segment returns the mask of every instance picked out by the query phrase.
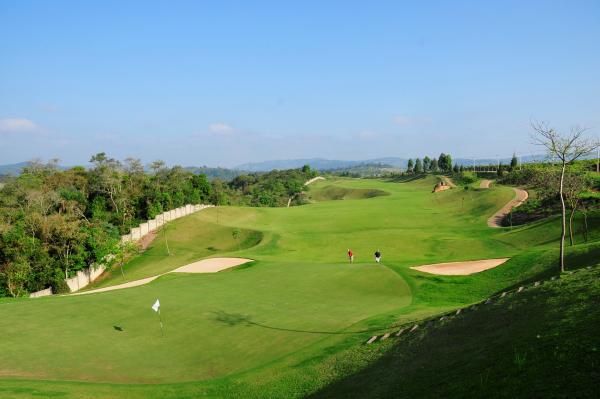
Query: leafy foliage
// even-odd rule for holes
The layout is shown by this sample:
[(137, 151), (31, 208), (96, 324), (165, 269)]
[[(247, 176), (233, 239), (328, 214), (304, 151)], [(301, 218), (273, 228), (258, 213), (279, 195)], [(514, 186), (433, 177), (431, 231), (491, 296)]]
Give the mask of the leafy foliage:
[(66, 289), (62, 280), (95, 263), (106, 263), (106, 255), (117, 253), (120, 236), (139, 224), (163, 212), (191, 203), (235, 204), (254, 206), (284, 206), (289, 203), (298, 204), (303, 202), (304, 183), (316, 174), (307, 166), (302, 169), (238, 176), (227, 184), (217, 179), (210, 182), (204, 174), (195, 174), (178, 166), (167, 168), (162, 160), (151, 163), (152, 174), (147, 173), (139, 160), (128, 157), (123, 163), (101, 152), (91, 157), (92, 168), (77, 167), (67, 170), (59, 170), (54, 162), (43, 164), (35, 162), (24, 168), (20, 176), (5, 181), (0, 189), (0, 296), (18, 296), (49, 287), (60, 293)]

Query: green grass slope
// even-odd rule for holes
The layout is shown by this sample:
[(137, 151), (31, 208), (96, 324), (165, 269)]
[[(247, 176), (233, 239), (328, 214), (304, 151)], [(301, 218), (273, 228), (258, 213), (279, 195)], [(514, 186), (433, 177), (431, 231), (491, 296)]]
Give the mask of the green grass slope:
[(434, 324), (398, 339), (358, 348), (337, 359), (336, 373), (345, 368), (358, 369), (357, 365), (364, 366), (354, 372), (343, 371), (343, 378), (316, 393), (310, 398), (436, 398), (445, 397), (528, 398), (533, 397), (556, 398), (597, 398), (597, 385), (600, 380), (600, 287), (600, 267), (570, 275), (563, 275), (560, 280), (546, 282), (538, 287), (531, 287), (519, 294), (513, 293), (493, 303)]
[[(552, 219), (513, 229), (491, 229), (486, 226), (487, 218), (514, 196), (511, 188), (498, 187), (488, 190), (457, 189), (431, 194), (435, 180), (429, 177), (406, 182), (347, 179), (315, 183), (314, 190), (333, 185), (344, 190), (380, 190), (390, 195), (323, 202), (288, 208), (255, 208), (229, 207), (211, 208), (168, 224), (169, 256), (162, 231), (149, 249), (125, 264), (126, 281), (155, 275), (208, 256), (233, 256), (255, 258), (255, 262), (215, 274), (197, 275), (166, 275), (145, 286), (86, 296), (49, 297), (32, 300), (0, 300), (0, 397), (133, 398), (238, 397), (303, 397), (372, 365), (379, 359), (360, 345), (369, 336), (396, 326), (476, 302), (509, 287), (551, 275), (555, 269), (558, 220)], [(418, 264), (511, 256), (510, 261), (495, 269), (469, 276), (453, 277), (428, 275), (409, 268)], [(595, 245), (579, 245), (570, 250), (578, 265), (600, 256)], [(149, 308), (157, 297), (161, 299), (166, 336), (161, 337), (156, 314)], [(96, 285), (101, 287), (123, 282), (118, 269)], [(599, 238), (597, 215), (590, 218), (592, 241)], [(377, 266), (371, 257), (376, 248), (383, 252), (383, 263)], [(351, 266), (345, 257), (348, 247), (357, 255)], [(233, 228), (243, 231), (239, 242), (232, 238)], [(575, 242), (583, 241), (579, 230)]]
[[(361, 328), (361, 321), (375, 314), (399, 309), (410, 303), (410, 290), (399, 275), (382, 266), (303, 265), (299, 264), (258, 262), (251, 266), (227, 272), (207, 275), (168, 275), (146, 286), (106, 293), (71, 297), (54, 297), (20, 302), (0, 304), (0, 329), (3, 333), (0, 355), (0, 376), (27, 376), (45, 379), (148, 383), (204, 380), (256, 367), (295, 351), (328, 335)], [(161, 336), (157, 315), (149, 308), (157, 298), (161, 298), (165, 335)]]

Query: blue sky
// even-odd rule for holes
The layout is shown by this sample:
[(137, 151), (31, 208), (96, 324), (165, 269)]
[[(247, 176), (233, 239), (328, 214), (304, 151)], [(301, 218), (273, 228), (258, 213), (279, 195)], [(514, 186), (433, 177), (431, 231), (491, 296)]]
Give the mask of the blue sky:
[(300, 2), (116, 1), (87, 2), (0, 0), (0, 164), (32, 159), (59, 157), (64, 164), (85, 164), (95, 152), (105, 151), (115, 158), (137, 157), (146, 162), (161, 158), (170, 164), (228, 166), (259, 160), (320, 157), (340, 159), (363, 159), (387, 156), (412, 157), (448, 152), (457, 157), (489, 157), (540, 152), (530, 144), (530, 120), (544, 120), (561, 130), (576, 124), (591, 127), (592, 136), (600, 134), (600, 1), (399, 2), (304, 1)]

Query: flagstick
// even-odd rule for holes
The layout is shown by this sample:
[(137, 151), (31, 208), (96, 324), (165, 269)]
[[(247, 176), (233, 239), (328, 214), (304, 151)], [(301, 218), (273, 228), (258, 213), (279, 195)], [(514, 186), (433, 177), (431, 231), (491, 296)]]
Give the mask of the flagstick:
[(158, 310), (158, 312), (160, 325), (161, 331), (161, 337), (164, 337), (163, 324), (160, 311), (160, 307)]

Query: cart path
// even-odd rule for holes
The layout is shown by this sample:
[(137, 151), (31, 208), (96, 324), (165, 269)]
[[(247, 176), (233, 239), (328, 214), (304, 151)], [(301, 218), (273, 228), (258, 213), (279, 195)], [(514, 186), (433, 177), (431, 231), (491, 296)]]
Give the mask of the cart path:
[(501, 222), (505, 216), (509, 214), (512, 209), (517, 207), (521, 205), (528, 198), (528, 194), (525, 190), (518, 188), (512, 188), (515, 192), (515, 197), (510, 201), (507, 204), (488, 219), (487, 223), (489, 227), (497, 228), (502, 227)]
[(171, 271), (154, 276), (128, 282), (118, 285), (70, 294), (71, 295), (83, 295), (110, 291), (134, 287), (147, 284), (161, 276), (170, 273), (213, 273), (249, 262), (254, 261), (250, 259), (240, 258), (210, 258), (202, 260), (183, 266)]
[(482, 179), (480, 183), (480, 188), (489, 189), (492, 182), (492, 180), (486, 179)]

